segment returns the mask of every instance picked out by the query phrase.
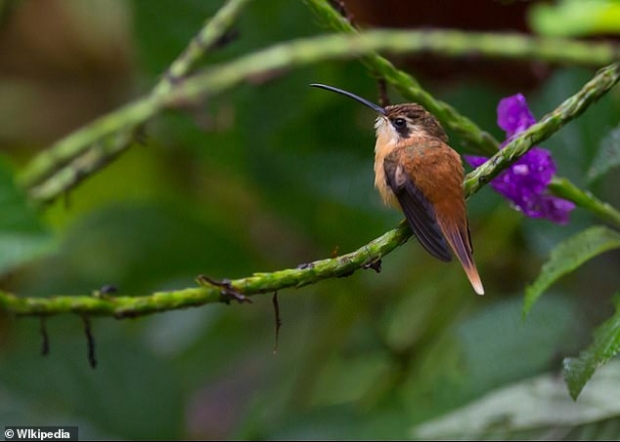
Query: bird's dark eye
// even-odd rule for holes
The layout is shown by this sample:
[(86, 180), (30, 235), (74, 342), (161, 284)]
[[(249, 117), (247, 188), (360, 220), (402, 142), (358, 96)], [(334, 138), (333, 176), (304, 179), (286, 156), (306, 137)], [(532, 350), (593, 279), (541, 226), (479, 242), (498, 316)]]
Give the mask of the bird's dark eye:
[(396, 129), (397, 127), (397, 129), (406, 127), (406, 120), (403, 118), (395, 118), (392, 122), (392, 123)]

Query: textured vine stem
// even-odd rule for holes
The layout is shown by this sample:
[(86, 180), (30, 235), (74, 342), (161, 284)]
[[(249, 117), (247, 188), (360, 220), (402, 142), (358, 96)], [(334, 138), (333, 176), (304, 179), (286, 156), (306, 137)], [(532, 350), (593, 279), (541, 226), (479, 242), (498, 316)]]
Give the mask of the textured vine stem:
[[(171, 310), (203, 305), (230, 299), (225, 296), (227, 290), (246, 296), (269, 293), (287, 288), (305, 286), (329, 278), (349, 275), (358, 269), (368, 267), (407, 241), (411, 234), (407, 226), (402, 223), (398, 228), (390, 231), (353, 252), (336, 258), (319, 260), (298, 268), (281, 270), (269, 273), (257, 273), (247, 277), (226, 282), (222, 285), (205, 283), (200, 287), (164, 292), (158, 292), (148, 296), (129, 297), (89, 296), (61, 296), (46, 298), (19, 297), (0, 291), (0, 309), (21, 316), (47, 316), (68, 313), (117, 317), (133, 317)], [(611, 89), (620, 80), (620, 62), (603, 69), (577, 93), (568, 99), (533, 126), (518, 136), (488, 162), (466, 177), (464, 188), (468, 197), (476, 192), (486, 183), (526, 152), (537, 143), (545, 139), (582, 113), (595, 101)], [(610, 207), (596, 206), (618, 225), (619, 215)]]
[[(585, 84), (580, 91), (567, 99), (559, 106), (506, 145), (503, 149), (499, 151), (485, 163), (469, 174), (465, 182), (466, 193), (472, 194), (495, 177), (503, 170), (522, 156), (532, 147), (548, 138), (568, 122), (578, 117), (594, 102), (614, 87), (620, 79), (620, 61), (599, 70), (595, 77)], [(575, 201), (585, 207), (593, 202), (593, 197), (588, 198), (588, 196), (573, 186), (573, 192), (578, 191), (580, 195), (572, 195)], [(562, 181), (556, 180), (555, 184), (556, 188), (563, 185)], [(611, 207), (607, 205), (608, 209), (598, 208), (607, 212)], [(616, 214), (608, 219), (618, 219)], [(620, 226), (616, 220), (616, 226)], [(587, 199), (588, 203), (584, 204)]]
[(600, 218), (616, 228), (620, 230), (620, 213), (609, 204), (600, 200), (587, 191), (583, 191), (564, 178), (554, 177), (548, 188), (556, 195), (574, 202), (579, 206), (588, 210)]
[[(436, 99), (420, 85), (414, 77), (403, 71), (398, 69), (386, 58), (376, 53), (370, 52), (361, 60), (373, 74), (389, 83), (408, 101), (419, 103), (432, 113), (447, 127), (455, 131), (461, 140), (471, 148), (485, 154), (490, 155), (496, 152), (499, 144), (490, 134), (480, 129), (473, 121), (457, 112), (453, 107), (446, 103)], [(348, 18), (332, 7), (328, 0), (304, 0), (307, 5), (324, 24), (334, 30), (348, 34), (358, 34), (357, 30), (350, 22)]]
[[(480, 150), (490, 154), (496, 153), (499, 146), (498, 142), (468, 119), (460, 114), (453, 108), (445, 103), (437, 101), (433, 96), (424, 91), (416, 79), (405, 72), (399, 70), (388, 60), (377, 54), (370, 54), (362, 59), (370, 70), (381, 75), (384, 81), (390, 82), (404, 97), (412, 101), (417, 101), (433, 112), (445, 125), (455, 130), (468, 143), (477, 143)], [(506, 35), (507, 39), (500, 42), (502, 52), (516, 54), (528, 47), (532, 51), (531, 58), (540, 58), (548, 61), (567, 62), (570, 58), (574, 63), (587, 64), (588, 57), (595, 55), (592, 60), (602, 56), (599, 60), (604, 64), (612, 63), (620, 58), (619, 47), (615, 45), (609, 45), (606, 50), (590, 52), (587, 47), (578, 42), (562, 39), (524, 40), (516, 36)], [(555, 195), (570, 200), (616, 226), (620, 226), (620, 213), (611, 206), (597, 198), (589, 192), (584, 192), (565, 178), (555, 177), (548, 189)], [(354, 34), (358, 32), (344, 12), (336, 10), (327, 0), (305, 0), (308, 5), (325, 24), (335, 30)], [(496, 34), (487, 34), (486, 38), (476, 44), (481, 46), (481, 53), (493, 46)], [(456, 47), (447, 48), (445, 54), (449, 53), (461, 55), (464, 45), (456, 41)], [(553, 57), (560, 52), (564, 53), (559, 60)], [(465, 186), (473, 186), (470, 179)], [(480, 175), (484, 175), (483, 170), (479, 170)], [(570, 53), (567, 59), (562, 58)], [(578, 46), (571, 46), (576, 42)], [(493, 177), (486, 177), (489, 181)], [(543, 137), (540, 141), (549, 137)]]
[[(447, 127), (451, 127), (468, 143), (489, 155), (497, 152), (499, 146), (498, 142), (468, 119), (460, 114), (453, 108), (445, 103), (439, 101), (423, 90), (415, 78), (393, 66), (387, 59), (375, 53), (371, 53), (362, 59), (370, 70), (395, 87), (407, 99), (421, 103), (435, 114)], [(572, 201), (581, 207), (589, 210), (601, 218), (619, 227), (620, 214), (610, 205), (599, 200), (590, 193), (581, 190), (566, 178), (555, 177), (549, 189), (554, 194)], [(570, 47), (575, 42), (570, 40), (556, 39), (537, 40), (537, 42), (517, 39), (513, 40), (509, 35), (507, 40), (500, 42), (503, 51), (510, 53), (523, 51), (526, 46), (537, 54), (531, 54), (531, 58), (538, 58), (544, 53), (551, 57), (551, 53), (568, 49), (574, 62), (583, 64), (589, 56), (587, 47)], [(354, 34), (358, 32), (350, 22), (348, 15), (333, 8), (328, 0), (304, 0), (325, 25), (337, 31)], [(602, 63), (611, 63), (619, 59), (618, 46), (610, 45)], [(472, 182), (466, 182), (466, 186), (471, 186)], [(603, 54), (597, 51), (597, 57)], [(486, 41), (481, 43), (485, 45), (490, 42)], [(490, 39), (495, 40), (495, 34)], [(486, 50), (481, 48), (481, 54)]]
[(154, 89), (153, 94), (164, 93), (189, 73), (191, 69), (199, 59), (203, 57), (207, 51), (218, 45), (219, 41), (226, 36), (226, 33), (230, 30), (240, 14), (251, 0), (229, 0), (217, 13), (213, 18), (206, 22), (203, 27), (179, 56), (170, 66)]
[(151, 118), (160, 106), (155, 96), (149, 97), (133, 102), (95, 120), (87, 126), (77, 130), (38, 155), (18, 177), (20, 184), (26, 188), (29, 198), (36, 204), (48, 203), (60, 196), (103, 167), (113, 158), (123, 153), (132, 144), (134, 132), (142, 125)]
[[(116, 156), (129, 146), (127, 133), (152, 118), (164, 108), (199, 100), (206, 96), (221, 93), (249, 79), (265, 74), (303, 66), (326, 60), (351, 58), (381, 50), (412, 53), (432, 50), (447, 55), (476, 53), (491, 56), (530, 57), (537, 56), (543, 59), (553, 52), (555, 61), (573, 62), (575, 58), (571, 51), (564, 52), (567, 47), (577, 53), (606, 54), (611, 57), (618, 47), (605, 44), (581, 43), (553, 39), (553, 43), (518, 35), (471, 34), (453, 31), (393, 31), (377, 30), (362, 34), (320, 36), (279, 44), (272, 47), (211, 68), (177, 83), (167, 83), (167, 87), (156, 88), (159, 93), (153, 93), (100, 118), (62, 139), (37, 156), (20, 175), (20, 182), (29, 189), (32, 199), (40, 203), (52, 201), (105, 162), (102, 158), (106, 152)], [(497, 151), (497, 141), (451, 107), (434, 99), (431, 95), (420, 89), (415, 80), (404, 72), (396, 70), (387, 60), (379, 56), (368, 55), (363, 60), (373, 60), (373, 68), (398, 89), (405, 98), (420, 102), (479, 151), (491, 154)], [(77, 169), (69, 162), (97, 144), (101, 147), (90, 157), (78, 164), (84, 167)], [(479, 46), (486, 40), (494, 40), (492, 44), (483, 51)], [(555, 45), (556, 51), (537, 51), (536, 48), (546, 48)], [(602, 61), (605, 56), (598, 55)]]
[[(156, 104), (155, 97), (169, 92), (172, 87), (188, 74), (197, 61), (201, 58), (221, 40), (231, 28), (238, 17), (251, 0), (229, 0), (226, 4), (210, 19), (203, 26), (177, 58), (172, 63), (149, 95), (117, 110), (70, 134), (39, 154), (20, 175), (19, 180), (26, 187), (31, 189), (32, 198), (36, 202), (47, 202), (67, 191), (87, 176), (97, 171), (128, 148), (133, 140), (133, 134), (139, 126), (153, 116), (154, 112), (162, 108)], [(90, 155), (81, 160), (70, 162), (92, 148), (94, 150)], [(53, 177), (50, 182), (44, 183), (49, 177)], [(144, 114), (145, 109), (151, 111)]]
[(324, 279), (349, 275), (356, 270), (369, 266), (405, 242), (411, 234), (407, 226), (402, 223), (399, 227), (388, 232), (353, 252), (336, 258), (319, 260), (293, 269), (286, 269), (268, 273), (257, 273), (247, 277), (225, 282), (226, 290), (220, 285), (203, 282), (202, 286), (173, 291), (157, 292), (149, 296), (131, 296), (116, 297), (88, 295), (82, 296), (58, 296), (46, 298), (20, 297), (4, 292), (0, 292), (0, 309), (19, 316), (49, 316), (67, 313), (94, 316), (107, 316), (119, 318), (134, 317), (172, 310), (231, 300), (224, 293), (229, 290), (248, 296), (276, 291), (287, 288), (309, 285)]

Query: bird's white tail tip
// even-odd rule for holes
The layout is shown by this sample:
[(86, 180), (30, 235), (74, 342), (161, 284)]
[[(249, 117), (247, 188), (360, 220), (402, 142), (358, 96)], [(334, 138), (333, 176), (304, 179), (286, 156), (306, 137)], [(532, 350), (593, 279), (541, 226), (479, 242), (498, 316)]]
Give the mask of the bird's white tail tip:
[(484, 295), (485, 293), (484, 289), (481, 283), (479, 281), (477, 284), (473, 284), (473, 287), (475, 291), (478, 295)]

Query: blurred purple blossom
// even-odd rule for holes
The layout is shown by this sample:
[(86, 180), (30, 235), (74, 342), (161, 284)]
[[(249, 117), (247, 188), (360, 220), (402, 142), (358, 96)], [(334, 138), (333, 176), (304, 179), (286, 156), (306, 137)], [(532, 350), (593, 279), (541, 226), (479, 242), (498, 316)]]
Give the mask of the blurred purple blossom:
[[(533, 218), (546, 218), (553, 222), (560, 224), (566, 224), (569, 220), (569, 213), (575, 208), (575, 204), (567, 200), (550, 195), (546, 191), (547, 187), (556, 171), (556, 167), (550, 152), (542, 148), (534, 147), (510, 167), (491, 181), (490, 186), (512, 202), (516, 209)], [(497, 108), (498, 118), (498, 124), (506, 133), (506, 139), (499, 148), (502, 148), (518, 134), (533, 125), (536, 121), (529, 109), (525, 98), (521, 93), (501, 100)], [(474, 156), (465, 156), (466, 161), (473, 167), (477, 167), (486, 162), (489, 158)]]

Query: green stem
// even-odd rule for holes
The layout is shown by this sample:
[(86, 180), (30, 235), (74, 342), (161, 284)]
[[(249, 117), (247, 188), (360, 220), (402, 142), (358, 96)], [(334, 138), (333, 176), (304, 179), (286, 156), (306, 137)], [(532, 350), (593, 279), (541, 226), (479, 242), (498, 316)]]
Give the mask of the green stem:
[[(481, 129), (472, 121), (459, 113), (447, 103), (435, 99), (432, 95), (422, 88), (418, 81), (412, 76), (398, 69), (388, 60), (379, 54), (370, 52), (361, 60), (374, 75), (383, 79), (394, 87), (407, 101), (419, 103), (432, 113), (447, 127), (455, 131), (463, 143), (483, 154), (492, 155), (498, 148), (498, 142), (489, 134)], [(327, 0), (305, 0), (306, 4), (323, 23), (333, 29), (348, 34), (358, 34), (357, 29), (343, 16), (331, 6)]]
[[(49, 202), (79, 183), (86, 177), (102, 168), (113, 159), (130, 147), (135, 129), (159, 112), (163, 106), (155, 99), (170, 92), (176, 82), (186, 75), (199, 59), (205, 55), (229, 30), (244, 8), (252, 0), (229, 0), (215, 15), (212, 19), (208, 20), (199, 32), (171, 65), (150, 94), (100, 118), (60, 140), (38, 155), (20, 175), (19, 180), (22, 185), (31, 189), (31, 197), (38, 203)], [(106, 147), (70, 165), (74, 159), (98, 144)], [(80, 168), (74, 168), (73, 164), (80, 164)]]
[(207, 21), (203, 27), (179, 56), (170, 66), (160, 81), (155, 87), (153, 93), (158, 94), (164, 94), (170, 90), (175, 84), (188, 74), (197, 61), (203, 57), (211, 48), (215, 47), (218, 43), (232, 27), (243, 10), (251, 0), (229, 0), (224, 6), (220, 8), (214, 17)]
[(620, 212), (610, 205), (600, 200), (589, 192), (581, 190), (565, 178), (554, 177), (554, 178), (548, 187), (552, 192), (555, 195), (571, 201), (583, 208), (588, 210), (603, 220), (620, 229)]
[[(580, 115), (593, 103), (614, 87), (620, 79), (620, 63), (615, 63), (600, 70), (589, 82), (585, 84), (579, 92), (567, 99), (559, 106), (525, 131), (521, 133), (488, 161), (469, 174), (465, 181), (465, 189), (468, 194), (474, 193), (483, 185), (487, 183), (512, 164), (534, 146), (548, 138), (566, 124)], [(579, 193), (584, 193), (571, 184), (570, 189), (565, 192), (567, 196), (572, 195), (578, 205), (582, 201)], [(567, 180), (557, 180), (554, 188), (557, 192)]]
[[(378, 30), (356, 35), (332, 35), (307, 38), (275, 45), (270, 48), (244, 56), (226, 64), (212, 67), (207, 71), (194, 76), (176, 87), (165, 96), (169, 102), (201, 99), (206, 94), (219, 93), (255, 76), (272, 72), (286, 68), (297, 68), (327, 60), (346, 59), (382, 50), (398, 53), (408, 53), (425, 52), (431, 50), (435, 53), (441, 54), (440, 48), (451, 47), (460, 48), (462, 54), (481, 52), (477, 44), (489, 39), (494, 42), (490, 45), (495, 49), (494, 56), (520, 55), (522, 57), (533, 57), (533, 53), (507, 50), (510, 40), (531, 40), (528, 36), (477, 34), (450, 31), (386, 31)], [(533, 39), (527, 47), (536, 48), (545, 45)], [(429, 99), (431, 107), (441, 107), (435, 99)], [(593, 43), (573, 43), (586, 49)], [(613, 60), (613, 51), (609, 51), (610, 57), (604, 57), (600, 60)], [(558, 47), (568, 45), (567, 40)], [(485, 55), (492, 55), (491, 51), (486, 51)], [(414, 79), (408, 83), (417, 84)]]
[(94, 174), (127, 150), (135, 139), (141, 137), (135, 133), (140, 130), (136, 127), (130, 127), (107, 139), (103, 139), (96, 143), (92, 147), (57, 170), (53, 176), (39, 184), (32, 186), (29, 190), (29, 198), (38, 204), (50, 202), (59, 196), (66, 193), (78, 185), (86, 178)]
[[(589, 43), (557, 38), (533, 38), (522, 35), (464, 33), (457, 31), (421, 31), (418, 43), (430, 53), (447, 56), (481, 55), (500, 58), (522, 58), (535, 59), (547, 62), (600, 66), (614, 62), (619, 58), (620, 52), (618, 45), (608, 44), (594, 48)], [(369, 53), (361, 59), (373, 74), (382, 78), (393, 86), (406, 100), (419, 103), (432, 113), (447, 127), (453, 130), (468, 147), (487, 155), (493, 155), (498, 149), (498, 142), (489, 134), (481, 129), (471, 120), (461, 114), (448, 104), (438, 100), (422, 88), (418, 81), (411, 75), (398, 69), (387, 59), (376, 53)], [(348, 19), (330, 5), (329, 0), (305, 0), (306, 4), (325, 25), (337, 31), (349, 34), (359, 33)], [(393, 47), (384, 49), (392, 51)]]
[[(103, 166), (107, 157), (117, 155), (126, 148), (128, 132), (155, 115), (166, 105), (198, 99), (207, 94), (220, 93), (255, 75), (281, 69), (286, 66), (299, 66), (330, 58), (351, 57), (355, 51), (364, 52), (383, 45), (394, 47), (392, 40), (375, 40), (373, 36), (334, 36), (314, 38), (284, 44), (246, 56), (197, 75), (157, 96), (145, 98), (98, 119), (88, 126), (76, 132), (38, 158), (46, 159), (47, 167), (57, 167), (54, 163), (59, 156), (64, 158), (71, 157), (64, 152), (70, 152), (85, 146), (100, 145), (89, 156), (81, 157), (77, 168), (75, 163), (69, 164), (41, 184), (30, 187), (30, 197), (38, 203), (51, 201), (79, 182), (84, 177)], [(564, 111), (570, 111), (571, 106), (577, 104), (577, 108), (582, 95), (598, 92), (600, 80), (587, 84), (582, 93), (570, 98), (563, 106), (528, 131), (536, 142), (540, 142), (579, 114), (574, 111), (564, 116)], [(466, 182), (466, 189), (487, 182), (504, 169), (490, 168), (489, 162), (486, 167), (478, 169), (473, 177), (479, 182), (475, 184), (470, 177)], [(556, 183), (551, 189), (560, 196), (564, 196), (587, 209), (593, 205), (583, 206), (581, 202), (587, 200), (587, 195), (572, 188), (562, 191), (561, 184), (564, 180)], [(514, 152), (504, 149), (494, 161), (508, 161), (508, 155), (513, 155), (512, 161), (533, 145), (523, 142)], [(613, 65), (596, 78), (609, 80), (598, 93), (605, 93), (616, 81)], [(403, 42), (410, 33), (397, 31), (398, 41)], [(475, 125), (466, 130), (476, 131)], [(610, 220), (609, 209), (605, 218)], [(595, 214), (601, 215), (601, 211), (596, 209)], [(377, 31), (381, 36), (385, 31)]]
[[(497, 150), (497, 141), (447, 104), (436, 100), (427, 92), (421, 89), (412, 77), (396, 69), (385, 59), (372, 53), (380, 49), (398, 53), (434, 52), (450, 56), (476, 53), (488, 56), (537, 57), (543, 60), (553, 52), (555, 61), (573, 62), (575, 58), (573, 53), (612, 54), (617, 51), (616, 47), (601, 43), (581, 43), (555, 39), (549, 41), (516, 35), (471, 34), (452, 31), (371, 31), (360, 35), (332, 35), (309, 38), (280, 44), (221, 65), (176, 84), (163, 81), (152, 94), (102, 118), (62, 139), (40, 154), (29, 164), (20, 176), (20, 182), (27, 187), (36, 185), (53, 175), (55, 171), (86, 151), (95, 143), (125, 129), (131, 129), (151, 118), (167, 106), (201, 99), (207, 94), (221, 93), (255, 76), (308, 65), (327, 60), (352, 58), (361, 55), (366, 55), (364, 61), (398, 89), (405, 98), (422, 104), (445, 124), (457, 132), (462, 139), (480, 152), (491, 154)], [(190, 58), (180, 57), (179, 72), (184, 72), (194, 60), (195, 50)], [(555, 51), (539, 50), (551, 46), (557, 47)], [(606, 56), (600, 56), (601, 62)]]
[[(518, 54), (529, 53), (528, 57), (549, 62), (570, 63), (587, 65), (596, 64), (595, 60), (605, 64), (612, 63), (619, 58), (619, 46), (608, 43), (605, 48), (601, 47), (593, 48), (590, 44), (563, 39), (537, 39), (525, 38), (521, 35), (511, 35), (505, 34), (503, 38), (496, 34), (473, 34), (465, 34), (473, 40), (461, 39), (458, 31), (454, 31), (451, 37), (428, 38), (428, 46), (434, 48), (428, 52), (437, 51), (447, 56), (464, 55), (463, 47), (476, 47), (480, 53), (491, 57), (497, 55), (496, 51), (501, 52), (505, 58), (520, 58)], [(373, 73), (378, 74), (395, 87), (407, 100), (419, 102), (438, 117), (446, 126), (452, 128), (467, 142), (487, 154), (494, 154), (498, 149), (497, 141), (447, 104), (439, 101), (422, 89), (418, 81), (410, 75), (397, 69), (386, 59), (380, 55), (371, 53), (362, 59)], [(581, 207), (589, 210), (601, 218), (618, 226), (619, 212), (609, 205), (597, 199), (588, 192), (581, 191), (567, 179), (556, 177), (549, 188), (555, 195), (569, 200)], [(347, 18), (333, 8), (327, 0), (305, 0), (309, 7), (328, 26), (337, 31), (356, 34), (357, 31)], [(570, 116), (570, 100), (576, 97), (571, 97), (567, 102), (567, 113), (565, 121), (562, 115), (556, 115), (560, 123), (555, 129), (540, 138), (538, 142), (547, 138), (559, 128), (579, 114)], [(465, 181), (465, 192), (469, 195), (474, 191), (472, 177)], [(521, 148), (527, 149), (511, 160), (511, 164), (534, 145), (523, 142)], [(485, 179), (490, 180), (505, 168), (501, 166)], [(543, 126), (551, 129), (553, 120)], [(601, 94), (609, 90), (603, 86)], [(479, 169), (481, 176), (485, 174)], [(515, 153), (520, 149), (516, 146)], [(592, 87), (597, 88), (596, 82)], [(582, 92), (586, 93), (587, 86)]]
[[(69, 313), (121, 317), (132, 317), (222, 301), (222, 287), (214, 284), (205, 284), (201, 287), (167, 292), (158, 292), (149, 296), (127, 297), (62, 296), (47, 298), (22, 298), (0, 291), (0, 309), (22, 316), (43, 316)], [(235, 293), (248, 296), (312, 284), (324, 279), (348, 275), (357, 270), (375, 263), (407, 240), (411, 234), (406, 225), (402, 223), (398, 228), (390, 231), (354, 252), (336, 258), (319, 260), (299, 268), (282, 270), (269, 273), (258, 273), (248, 277), (230, 281), (226, 286)], [(603, 69), (576, 94), (563, 102), (559, 107), (544, 117), (541, 121), (522, 133), (486, 163), (467, 176), (465, 182), (466, 195), (470, 196), (479, 190), (483, 185), (524, 154), (534, 145), (546, 138), (583, 112), (595, 101), (611, 89), (620, 78), (620, 62)], [(573, 198), (584, 207), (592, 209), (620, 226), (620, 215), (612, 207), (599, 202), (592, 198), (581, 200), (582, 192), (572, 185), (556, 180), (555, 184), (563, 191), (573, 189)]]
[[(97, 119), (67, 136), (51, 146), (36, 157), (19, 176), (19, 180), (22, 185), (30, 190), (34, 187), (42, 183), (47, 179), (59, 179), (54, 173), (75, 158), (96, 144), (109, 146), (115, 143), (123, 146), (127, 145), (127, 137), (125, 132), (133, 130), (153, 116), (161, 105), (151, 97), (148, 97), (135, 101)], [(31, 194), (32, 199), (36, 202), (41, 202), (36, 196)], [(65, 189), (59, 189), (60, 193), (54, 194), (53, 198), (59, 196)]]
[(398, 228), (390, 231), (354, 252), (335, 258), (315, 261), (298, 268), (281, 270), (270, 273), (258, 273), (248, 277), (226, 282), (226, 289), (217, 284), (202, 281), (202, 286), (180, 290), (154, 293), (149, 296), (132, 297), (128, 296), (118, 297), (85, 295), (81, 296), (58, 296), (46, 298), (34, 297), (20, 297), (4, 292), (0, 292), (0, 309), (19, 316), (49, 316), (69, 313), (85, 315), (107, 316), (120, 318), (141, 316), (159, 312), (198, 306), (206, 304), (231, 300), (222, 292), (229, 291), (245, 296), (274, 292), (286, 288), (306, 286), (328, 278), (348, 276), (358, 269), (371, 266), (398, 246), (407, 241), (411, 234), (407, 226), (402, 222)]

